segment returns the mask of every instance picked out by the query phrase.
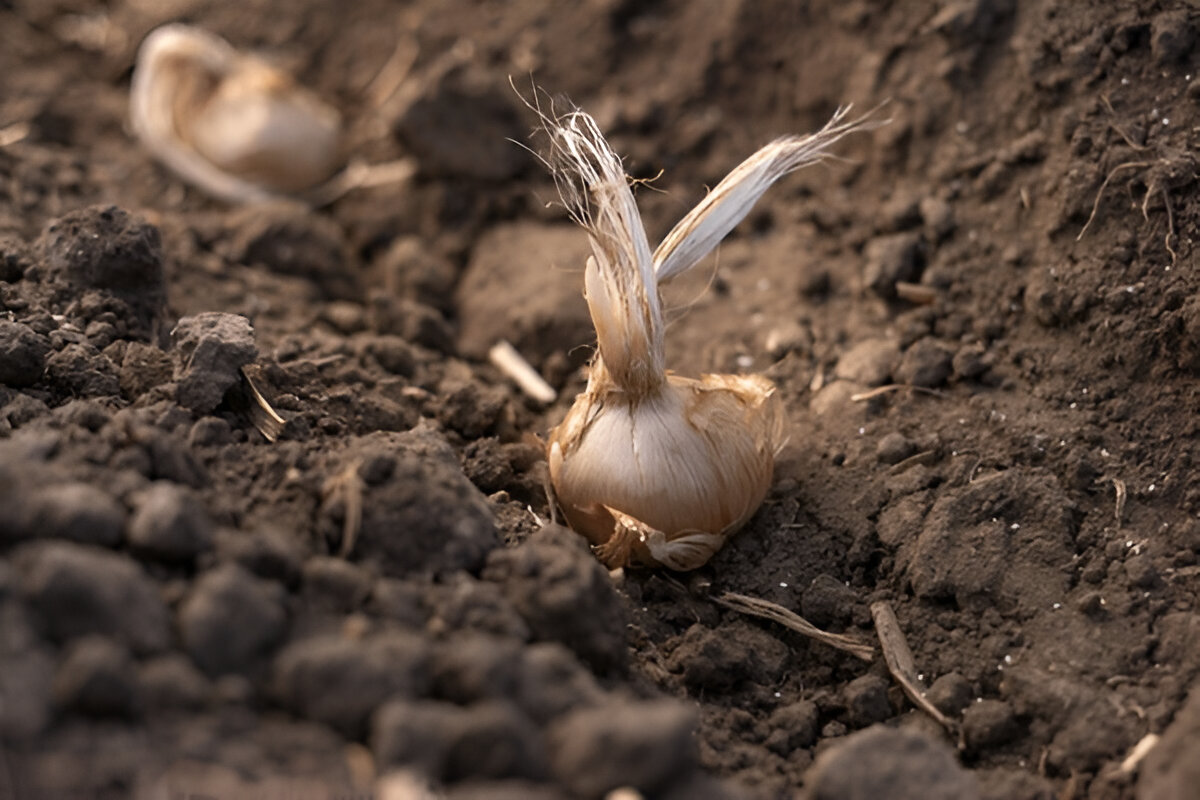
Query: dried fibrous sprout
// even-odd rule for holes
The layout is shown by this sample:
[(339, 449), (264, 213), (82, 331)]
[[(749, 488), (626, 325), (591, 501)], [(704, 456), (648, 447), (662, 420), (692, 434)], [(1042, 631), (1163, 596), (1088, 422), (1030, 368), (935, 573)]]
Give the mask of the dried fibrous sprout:
[(849, 107), (839, 109), (827, 125), (813, 135), (783, 137), (763, 147), (731, 172), (651, 250), (622, 162), (609, 146), (592, 117), (577, 109), (561, 115), (539, 112), (550, 146), (544, 158), (570, 216), (588, 232), (593, 250), (585, 269), (585, 293), (599, 348), (589, 368), (588, 383), (564, 419), (549, 435), (548, 457), (551, 482), (569, 525), (591, 541), (610, 568), (638, 562), (689, 571), (703, 565), (759, 507), (771, 483), (775, 458), (786, 439), (782, 405), (772, 382), (763, 376), (707, 374), (697, 379), (668, 373), (664, 356), (664, 318), (659, 285), (699, 264), (746, 215), (772, 183), (791, 172), (827, 159), (829, 147), (851, 132), (879, 126), (870, 116), (849, 120)]

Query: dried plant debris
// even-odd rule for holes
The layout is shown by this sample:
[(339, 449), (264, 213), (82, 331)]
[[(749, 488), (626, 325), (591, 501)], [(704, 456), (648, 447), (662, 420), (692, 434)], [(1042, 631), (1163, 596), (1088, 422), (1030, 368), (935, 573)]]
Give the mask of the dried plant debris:
[(746, 595), (726, 592), (715, 600), (719, 604), (742, 613), (773, 621), (807, 637), (848, 653), (864, 661), (872, 661), (876, 652), (873, 647), (849, 636), (827, 632), (818, 628), (797, 614), (775, 603)]
[(174, 24), (158, 28), (145, 39), (138, 53), (131, 89), (131, 122), (136, 135), (155, 156), (184, 179), (216, 197), (233, 203), (254, 202), (313, 190), (332, 177), (343, 164), (341, 113), (295, 82), (291, 76), (256, 57), (240, 53), (221, 38), (196, 28)]

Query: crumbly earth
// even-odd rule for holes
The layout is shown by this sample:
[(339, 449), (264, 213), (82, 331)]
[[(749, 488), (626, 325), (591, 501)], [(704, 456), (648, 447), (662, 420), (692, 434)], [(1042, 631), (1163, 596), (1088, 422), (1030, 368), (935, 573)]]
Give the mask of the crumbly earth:
[[(12, 0), (0, 4), (0, 766), (0, 786), (13, 797), (400, 796), (595, 798), (626, 784), (653, 798), (921, 797), (1046, 798), (1186, 797), (1196, 754), (1196, 708), (1180, 713), (1200, 674), (1197, 378), (1200, 374), (1197, 165), (1200, 124), (1200, 17), (1188, 3), (1051, 0), (538, 3), (137, 0)], [(651, 237), (659, 236), (734, 164), (775, 135), (815, 130), (845, 101), (892, 121), (843, 143), (840, 160), (785, 179), (703, 268), (670, 289), (669, 363), (680, 373), (763, 371), (779, 385), (791, 430), (767, 504), (709, 565), (691, 575), (632, 569), (610, 578), (573, 533), (550, 525), (538, 437), (561, 419), (581, 384), (591, 333), (580, 295), (586, 240), (568, 224), (540, 164), (518, 146), (537, 124), (508, 79), (528, 101), (535, 84), (594, 113), (634, 177)], [(127, 134), (129, 70), (140, 38), (166, 20), (192, 21), (278, 61), (347, 114), (355, 153), (370, 162), (415, 158), (411, 180), (352, 192), (328, 206), (225, 207), (168, 175)], [(872, 603), (893, 607), (931, 699), (954, 724), (949, 734), (906, 700), (879, 657), (869, 664), (713, 602), (725, 590), (771, 599), (826, 628), (873, 642)], [(562, 393), (548, 409), (526, 398), (485, 360), (496, 339), (511, 340)], [(287, 421), (271, 444), (250, 423), (242, 366)], [(1121, 763), (1149, 733), (1166, 735), (1140, 766)]]

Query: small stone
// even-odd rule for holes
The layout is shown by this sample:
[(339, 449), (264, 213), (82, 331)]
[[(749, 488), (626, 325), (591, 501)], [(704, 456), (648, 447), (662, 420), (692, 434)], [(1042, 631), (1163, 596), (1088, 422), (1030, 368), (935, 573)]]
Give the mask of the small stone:
[(349, 335), (363, 331), (366, 326), (366, 317), (365, 310), (361, 303), (344, 300), (335, 300), (325, 305), (321, 312), (321, 317), (339, 332), (345, 335)]
[(21, 577), (21, 592), (51, 638), (60, 642), (91, 633), (108, 635), (140, 654), (162, 651), (171, 640), (168, 613), (156, 585), (132, 559), (99, 548), (63, 542), (40, 542), (24, 546), (13, 556)]
[(828, 269), (816, 269), (804, 274), (801, 279), (800, 294), (805, 297), (812, 299), (817, 299), (828, 295), (832, 289), (832, 278)]
[(204, 506), (191, 490), (181, 485), (165, 481), (157, 481), (133, 497), (134, 512), (129, 524), (127, 540), (134, 551), (147, 557), (175, 562), (188, 562), (211, 549), (214, 526)]
[(237, 565), (226, 564), (201, 575), (181, 607), (178, 616), (178, 624), (184, 647), (199, 667), (211, 676), (241, 671), (269, 653), (283, 636), (287, 619), (283, 604), (283, 590), (278, 585), (259, 580)]
[(398, 336), (412, 343), (445, 354), (454, 354), (453, 332), (444, 315), (439, 310), (410, 299), (394, 297), (380, 290), (373, 290), (368, 294), (367, 321), (370, 330), (377, 334)]
[(19, 601), (0, 603), (0, 625), (4, 635), (0, 640), (0, 660), (3, 664), (0, 674), (0, 735), (7, 741), (32, 741), (47, 728), (53, 717), (52, 685), (57, 660), (52, 650), (37, 642), (36, 633), (29, 628)]
[(130, 340), (126, 345), (118, 374), (118, 379), (122, 394), (126, 399), (134, 400), (158, 386), (168, 382), (172, 379), (173, 371), (169, 356), (155, 345)]
[(523, 618), (536, 639), (562, 642), (599, 671), (622, 669), (628, 660), (624, 606), (607, 572), (592, 555), (579, 535), (561, 526), (549, 525), (535, 533), (518, 547), (496, 549), (488, 559), (483, 577), (500, 585), (506, 598)]
[(1190, 53), (1196, 38), (1196, 30), (1193, 26), (1186, 11), (1181, 10), (1162, 13), (1155, 17), (1151, 26), (1151, 54), (1157, 64), (1164, 66), (1181, 60)]
[(254, 330), (244, 316), (214, 312), (206, 312), (181, 319), (171, 334), (176, 359), (177, 397), (180, 404), (194, 412), (204, 414), (212, 412), (222, 401), (226, 393), (239, 379), (240, 368), (257, 358)]
[(779, 755), (785, 756), (797, 749), (810, 747), (816, 741), (819, 722), (819, 711), (815, 703), (810, 700), (802, 700), (777, 708), (770, 716), (768, 726), (775, 734), (782, 734), (775, 739), (774, 746), (770, 748)]
[(429, 779), (449, 782), (472, 778), (544, 778), (546, 761), (536, 728), (510, 702), (490, 701), (465, 708), (448, 703), (428, 700), (415, 702), (397, 699), (384, 705), (373, 717), (371, 743), (376, 763), (382, 766), (403, 765), (416, 769)]
[(196, 710), (205, 706), (213, 692), (213, 685), (186, 657), (176, 653), (172, 653), (151, 660), (141, 665), (138, 671), (138, 686), (147, 712), (178, 710)]
[(61, 390), (80, 397), (114, 397), (120, 395), (120, 386), (116, 368), (109, 358), (90, 345), (84, 344), (68, 344), (46, 361), (46, 375), (51, 382)]
[(127, 649), (109, 638), (98, 636), (89, 636), (79, 640), (73, 645), (56, 673), (53, 684), (54, 701), (58, 707), (93, 716), (132, 716), (138, 709), (139, 701), (136, 684), (133, 677), (134, 669), (133, 662)]
[(1153, 563), (1151, 556), (1147, 553), (1132, 554), (1125, 559), (1124, 565), (1126, 574), (1132, 586), (1141, 589), (1151, 589), (1161, 584), (1161, 578)]
[[(519, 222), (494, 226), (478, 237), (456, 291), (455, 300), (459, 322), (458, 350), (464, 355), (482, 359), (499, 339), (506, 339), (537, 368), (555, 353), (569, 353), (572, 367), (581, 365), (584, 358), (571, 351), (596, 338), (581, 290), (582, 280), (579, 271), (590, 253), (588, 246), (569, 226)], [(549, 266), (541, 275), (535, 275), (523, 264), (538, 263)]]
[(804, 777), (805, 800), (875, 800), (880, 797), (892, 800), (979, 800), (981, 793), (975, 777), (959, 765), (949, 747), (920, 733), (877, 725), (853, 734), (821, 753)]
[(674, 700), (644, 700), (637, 702), (612, 702), (597, 708), (579, 710), (566, 715), (551, 727), (548, 735), (553, 773), (574, 795), (599, 799), (618, 787), (632, 787), (646, 796), (656, 796), (672, 783), (678, 781), (697, 767), (693, 733), (697, 722), (694, 710)]
[(79, 426), (93, 433), (98, 431), (111, 420), (112, 414), (105, 406), (95, 400), (77, 399), (69, 402), (55, 410), (55, 415), (66, 424)]
[(530, 639), (530, 630), (524, 620), (505, 596), (502, 588), (495, 583), (479, 580), (467, 575), (461, 574), (446, 582), (444, 593), (439, 595), (433, 603), (433, 613), (429, 623), (431, 629), (474, 631), (494, 634), (522, 641)]
[(225, 255), (233, 262), (246, 265), (260, 265), (276, 273), (303, 278), (316, 284), (322, 296), (330, 299), (360, 301), (363, 293), (360, 281), (361, 271), (347, 242), (344, 229), (333, 217), (318, 213), (300, 203), (281, 201), (246, 205), (225, 216), (228, 225), (227, 240), (222, 243)]
[(899, 348), (893, 340), (876, 338), (865, 340), (856, 344), (840, 356), (834, 370), (837, 377), (871, 387), (883, 385), (888, 382), (900, 358)]
[(296, 588), (300, 583), (305, 550), (292, 536), (282, 531), (267, 527), (256, 531), (241, 531), (221, 530), (215, 534), (215, 544), (219, 560), (237, 563), (257, 576), (277, 581), (289, 588)]
[(393, 374), (405, 377), (413, 377), (416, 367), (416, 356), (412, 345), (403, 338), (395, 335), (372, 335), (359, 340), (360, 351), (373, 357), (383, 369)]
[(429, 243), (419, 237), (407, 236), (395, 240), (379, 259), (375, 269), (382, 273), (384, 288), (394, 296), (407, 297), (445, 312), (454, 311), (454, 288), (458, 278), (458, 271), (452, 262), (431, 250)]
[(46, 227), (37, 243), (48, 276), (56, 283), (64, 283), (77, 293), (79, 320), (86, 323), (100, 317), (117, 327), (122, 336), (136, 335), (145, 339), (156, 339), (166, 310), (166, 295), (161, 238), (158, 229), (142, 218), (115, 206), (97, 205), (73, 211), (53, 221)]
[(466, 632), (454, 636), (434, 648), (431, 670), (434, 676), (433, 690), (437, 697), (462, 705), (487, 699), (510, 696), (514, 693), (520, 667), (521, 645), (518, 641), (476, 632)]
[(788, 649), (783, 643), (759, 627), (740, 621), (713, 628), (700, 624), (692, 625), (679, 639), (666, 664), (669, 670), (682, 673), (685, 683), (697, 692), (729, 692), (737, 689), (747, 682), (770, 686), (780, 679), (787, 668), (789, 657)]
[(302, 572), (303, 594), (306, 603), (313, 607), (340, 613), (348, 613), (359, 608), (370, 594), (372, 586), (371, 575), (364, 569), (343, 559), (327, 556), (315, 556), (306, 561)]
[(50, 348), (49, 341), (25, 325), (16, 322), (0, 319), (0, 383), (16, 388), (29, 386), (35, 383), (41, 378)]
[(951, 205), (943, 199), (933, 196), (927, 196), (920, 201), (919, 210), (922, 222), (934, 241), (943, 240), (953, 232), (956, 226), (953, 209)]
[(847, 685), (844, 691), (845, 702), (850, 722), (857, 727), (866, 727), (875, 723), (882, 722), (892, 716), (892, 710), (888, 697), (889, 682), (878, 675), (867, 674), (856, 678)]
[(423, 636), (405, 632), (389, 632), (365, 640), (326, 635), (305, 639), (291, 643), (276, 657), (273, 670), (276, 692), (284, 706), (300, 716), (332, 726), (349, 737), (363, 736), (371, 713), (390, 698), (413, 698), (423, 696), (429, 688), (429, 644)]
[(0, 407), (0, 421), (6, 422), (12, 428), (18, 428), (49, 412), (49, 408), (44, 401), (21, 392), (16, 392), (11, 398)]
[(934, 681), (926, 694), (927, 699), (941, 712), (952, 717), (959, 715), (962, 711), (971, 701), (973, 697), (973, 691), (970, 683), (960, 673), (952, 672), (941, 676)]
[(821, 728), (820, 738), (825, 739), (834, 739), (846, 736), (848, 732), (846, 724), (838, 720), (831, 720)]
[(895, 283), (900, 282), (915, 282), (919, 279), (924, 260), (922, 236), (918, 233), (908, 232), (877, 237), (867, 242), (864, 251), (865, 262), (864, 271), (864, 280), (867, 286), (878, 295), (886, 299), (892, 299), (896, 296)]
[(26, 245), (20, 238), (7, 234), (0, 234), (0, 282), (15, 283), (21, 280), (26, 270), (29, 266), (29, 259)]
[(921, 220), (918, 203), (915, 197), (908, 193), (899, 193), (890, 198), (883, 206), (880, 211), (880, 220), (883, 231), (903, 231), (911, 228), (918, 224)]
[(422, 172), (436, 179), (454, 178), (490, 182), (505, 181), (515, 176), (525, 166), (528, 157), (520, 149), (505, 145), (520, 138), (524, 129), (518, 109), (505, 97), (452, 71), (443, 79), (432, 84), (394, 120), (395, 134), (416, 157)]
[(801, 594), (801, 615), (818, 627), (826, 627), (832, 624), (844, 624), (849, 620), (858, 601), (858, 595), (843, 582), (826, 574), (819, 574)]
[[(364, 463), (383, 453), (395, 464), (391, 475), (380, 483), (364, 486), (363, 511), (359, 535), (352, 556), (376, 560), (395, 577), (417, 573), (446, 574), (460, 570), (476, 573), (485, 563), (488, 553), (500, 544), (487, 500), (464, 474), (458, 457), (443, 435), (423, 426), (413, 431), (373, 433), (352, 443), (354, 461)], [(321, 521), (331, 542), (341, 539), (342, 516), (328, 505)], [(329, 475), (341, 474), (348, 466), (341, 462), (329, 466)]]
[(901, 383), (926, 388), (935, 388), (943, 385), (952, 373), (952, 352), (946, 347), (930, 336), (917, 341), (906, 351), (896, 372), (896, 380)]
[(820, 388), (809, 401), (809, 409), (817, 416), (827, 416), (836, 415), (836, 418), (847, 420), (863, 419), (865, 404), (854, 402), (851, 398), (857, 394), (866, 391), (868, 387), (860, 383), (846, 380), (836, 380)]
[(981, 344), (962, 346), (953, 357), (952, 366), (954, 375), (961, 379), (968, 380), (976, 379), (988, 371), (991, 365), (986, 350)]
[(112, 547), (120, 542), (126, 518), (125, 508), (104, 491), (89, 484), (71, 482), (46, 485), (40, 488), (31, 488), (23, 501), (10, 508), (18, 516), (11, 521), (0, 514), (0, 538), (4, 538), (6, 527), (8, 536), (14, 538), (45, 538), (64, 539), (80, 543)]
[(766, 336), (765, 347), (770, 356), (777, 360), (782, 358), (790, 353), (797, 353), (803, 355), (811, 352), (814, 340), (811, 329), (794, 321), (788, 321), (772, 329)]
[(161, 237), (158, 230), (143, 219), (115, 206), (93, 206), (68, 213), (51, 223), (44, 231), (39, 243), (51, 272), (60, 274), (75, 285), (107, 289), (147, 290), (162, 286), (163, 281)]
[(1020, 732), (1013, 710), (1008, 704), (1000, 700), (986, 699), (968, 705), (963, 713), (963, 735), (968, 748), (976, 752), (991, 747), (1002, 745), (1016, 738)]
[(881, 438), (876, 447), (876, 457), (882, 464), (894, 465), (913, 455), (917, 452), (917, 444), (899, 432), (890, 432)]
[(194, 422), (189, 432), (188, 441), (189, 447), (209, 447), (227, 444), (233, 441), (232, 429), (227, 421), (219, 417), (208, 416)]
[(567, 647), (555, 642), (529, 644), (522, 648), (515, 692), (513, 698), (520, 708), (536, 723), (543, 726), (574, 709), (598, 707), (606, 696), (592, 673)]

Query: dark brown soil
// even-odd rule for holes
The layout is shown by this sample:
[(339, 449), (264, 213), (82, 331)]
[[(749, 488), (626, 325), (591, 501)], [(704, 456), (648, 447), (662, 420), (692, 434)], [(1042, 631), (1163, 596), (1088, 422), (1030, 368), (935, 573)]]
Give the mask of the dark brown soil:
[[(656, 798), (1154, 798), (1194, 796), (1199, 660), (1200, 279), (1197, 275), (1200, 16), (1188, 3), (1057, 0), (495, 3), (0, 0), (0, 797), (397, 797), (398, 769), (454, 798), (597, 797), (624, 785)], [(816, 130), (841, 102), (884, 107), (892, 124), (844, 143), (841, 162), (786, 178), (701, 270), (670, 291), (669, 362), (679, 372), (763, 370), (780, 386), (791, 430), (767, 504), (709, 565), (690, 575), (631, 569), (614, 581), (573, 533), (550, 525), (538, 444), (580, 389), (591, 333), (581, 295), (585, 236), (569, 225), (539, 164), (517, 146), (536, 124), (508, 82), (568, 97), (595, 115), (634, 177), (657, 180), (637, 192), (654, 239), (735, 164), (774, 135)], [(129, 137), (125, 119), (130, 68), (140, 38), (166, 20), (191, 21), (280, 61), (353, 120), (358, 151), (372, 161), (416, 157), (414, 180), (350, 193), (327, 208), (228, 208), (179, 183)], [(723, 590), (772, 599), (829, 629), (872, 639), (871, 603), (894, 607), (931, 699), (960, 729), (951, 737), (906, 700), (880, 658), (869, 664), (715, 604)], [(510, 339), (562, 392), (548, 410), (523, 397), (484, 358), (496, 339)], [(407, 31), (421, 44), (405, 107), (371, 105), (369, 87)], [(270, 444), (248, 422), (240, 366), (247, 365), (288, 422)], [(1120, 765), (1148, 733), (1165, 736), (1138, 769)]]

